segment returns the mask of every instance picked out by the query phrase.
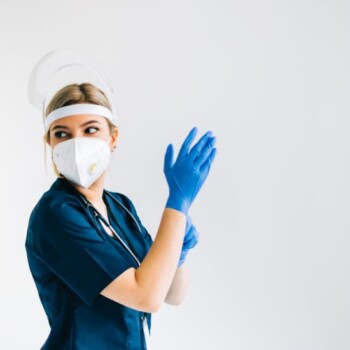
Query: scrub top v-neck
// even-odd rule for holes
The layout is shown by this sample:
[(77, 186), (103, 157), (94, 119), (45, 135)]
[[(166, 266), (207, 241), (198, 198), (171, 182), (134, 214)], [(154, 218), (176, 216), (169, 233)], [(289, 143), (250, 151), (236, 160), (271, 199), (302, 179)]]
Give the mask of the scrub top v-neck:
[[(146, 350), (142, 323), (146, 316), (148, 325), (151, 330), (151, 315), (125, 306), (103, 296), (99, 293), (129, 267), (137, 268), (137, 263), (121, 243), (104, 231), (98, 220), (67, 184), (65, 179), (58, 178), (39, 200), (30, 215), (25, 245), (29, 266), (37, 288), (40, 299), (47, 316), (51, 331), (41, 349), (46, 350), (107, 350), (111, 349), (130, 350)], [(142, 262), (152, 243), (152, 238), (142, 224), (130, 199), (121, 193), (108, 192), (128, 210), (136, 220), (136, 224), (126, 210), (105, 193), (103, 197), (108, 209), (109, 222)]]
[[(123, 240), (124, 242), (135, 255), (136, 250), (134, 246), (141, 243), (144, 239), (142, 232), (136, 232), (136, 237), (131, 237), (126, 234), (125, 229), (127, 227), (131, 228), (131, 227), (135, 226), (131, 217), (125, 210), (114, 211), (114, 212), (110, 209), (113, 205), (113, 201), (104, 191), (103, 198), (105, 204), (106, 204), (109, 223), (116, 232)], [(113, 236), (108, 235), (114, 239), (114, 240), (118, 241), (118, 239), (113, 233)], [(138, 239), (142, 241), (140, 243), (134, 240)], [(136, 254), (137, 257), (140, 261), (140, 257)], [(138, 229), (137, 227), (133, 228), (137, 231)]]

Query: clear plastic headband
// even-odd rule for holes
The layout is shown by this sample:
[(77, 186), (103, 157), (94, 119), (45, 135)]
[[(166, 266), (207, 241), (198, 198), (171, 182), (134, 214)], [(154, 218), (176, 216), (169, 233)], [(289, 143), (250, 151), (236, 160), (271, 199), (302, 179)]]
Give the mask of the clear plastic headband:
[[(111, 83), (103, 71), (99, 64), (86, 54), (73, 49), (57, 49), (46, 54), (35, 66), (31, 74), (28, 85), (28, 97), (31, 104), (42, 111), (43, 123), (46, 131), (51, 123), (56, 120), (70, 115), (87, 114), (99, 115), (108, 118), (113, 124), (117, 124), (114, 103), (113, 88)], [(48, 93), (55, 77), (61, 72), (68, 68), (83, 68), (94, 75), (97, 79), (99, 83), (93, 85), (98, 85), (105, 94), (112, 107), (112, 111), (105, 107), (92, 104), (77, 104), (70, 106), (60, 108), (52, 112), (45, 118), (46, 105)], [(84, 77), (83, 82), (90, 81)], [(72, 83), (68, 82), (59, 88)], [(81, 82), (74, 81), (76, 84)]]

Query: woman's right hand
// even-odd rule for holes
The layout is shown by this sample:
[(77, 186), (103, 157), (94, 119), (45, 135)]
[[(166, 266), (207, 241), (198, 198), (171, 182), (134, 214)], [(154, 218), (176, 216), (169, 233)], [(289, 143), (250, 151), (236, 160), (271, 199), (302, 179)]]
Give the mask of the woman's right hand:
[(167, 148), (164, 161), (164, 172), (169, 188), (169, 196), (166, 205), (167, 208), (172, 208), (178, 210), (187, 215), (189, 209), (207, 177), (212, 163), (216, 154), (215, 142), (216, 140), (211, 131), (204, 134), (194, 146), (190, 149), (192, 143), (197, 133), (197, 128), (193, 128), (185, 140), (174, 164), (174, 150), (171, 143)]

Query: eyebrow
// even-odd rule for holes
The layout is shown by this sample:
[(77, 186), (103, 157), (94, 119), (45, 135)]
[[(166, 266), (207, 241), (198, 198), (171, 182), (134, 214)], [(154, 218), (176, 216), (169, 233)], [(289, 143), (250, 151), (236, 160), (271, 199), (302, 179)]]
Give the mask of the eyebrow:
[[(100, 124), (99, 123), (99, 121), (95, 120), (91, 120), (89, 121), (84, 123), (79, 126), (82, 127), (83, 127), (89, 124), (96, 123)], [(59, 128), (62, 129), (69, 129), (69, 127), (62, 125), (57, 125), (55, 126), (50, 130), (53, 131)]]

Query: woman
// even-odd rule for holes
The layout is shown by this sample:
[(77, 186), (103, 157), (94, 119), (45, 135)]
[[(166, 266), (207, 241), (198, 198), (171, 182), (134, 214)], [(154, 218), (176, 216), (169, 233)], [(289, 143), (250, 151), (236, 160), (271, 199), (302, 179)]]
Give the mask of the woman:
[(111, 152), (116, 148), (118, 130), (111, 117), (111, 107), (104, 93), (90, 83), (68, 85), (57, 92), (46, 109), (46, 132), (44, 139), (51, 148), (54, 165), (58, 178), (39, 200), (30, 217), (25, 245), (30, 269), (51, 328), (50, 334), (41, 349), (107, 350), (112, 349), (133, 349), (137, 350), (149, 348), (149, 330), (151, 326), (151, 313), (156, 312), (163, 302), (178, 304), (183, 300), (187, 288), (186, 253), (197, 243), (197, 233), (188, 216), (188, 210), (206, 178), (215, 155), (215, 139), (209, 131), (191, 148), (196, 132), (195, 127), (183, 143), (176, 161), (173, 161), (173, 146), (169, 145), (165, 156), (164, 171), (169, 188), (169, 195), (154, 242), (142, 224), (131, 201), (125, 195), (104, 190), (104, 183)]

